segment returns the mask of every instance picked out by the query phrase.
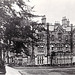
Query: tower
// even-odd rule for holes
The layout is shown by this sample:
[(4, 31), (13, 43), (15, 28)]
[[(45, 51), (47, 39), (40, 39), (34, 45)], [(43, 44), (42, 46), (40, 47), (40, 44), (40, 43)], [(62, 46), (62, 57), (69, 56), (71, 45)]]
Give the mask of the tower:
[(62, 25), (64, 28), (68, 27), (70, 23), (69, 19), (66, 18), (66, 16), (62, 18)]

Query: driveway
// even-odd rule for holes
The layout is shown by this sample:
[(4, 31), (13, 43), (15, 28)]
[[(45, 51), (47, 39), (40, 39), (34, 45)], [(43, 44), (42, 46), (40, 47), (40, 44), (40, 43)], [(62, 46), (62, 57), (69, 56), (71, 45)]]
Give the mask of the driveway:
[(6, 74), (4, 75), (21, 75), (19, 71), (6, 65), (5, 67), (6, 69)]

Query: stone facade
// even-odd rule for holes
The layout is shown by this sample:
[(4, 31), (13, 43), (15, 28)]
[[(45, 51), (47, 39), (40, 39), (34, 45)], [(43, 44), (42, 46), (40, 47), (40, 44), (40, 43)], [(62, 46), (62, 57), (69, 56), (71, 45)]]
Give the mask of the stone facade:
[[(74, 37), (75, 33), (74, 35), (74, 26), (72, 32), (73, 34), (71, 37), (71, 32), (72, 27), (69, 20), (67, 19), (65, 18), (67, 17), (63, 17), (62, 22), (62, 24), (61, 24), (57, 22), (56, 21), (54, 25), (49, 25), (49, 48), (50, 46), (49, 51), (49, 55), (50, 55), (48, 58), (47, 55), (47, 31), (41, 31), (43, 30), (39, 31), (38, 32), (38, 33), (40, 37), (39, 39), (41, 40), (37, 43), (39, 43), (39, 47), (38, 45), (37, 50), (36, 61), (37, 61), (36, 65), (38, 65), (51, 64), (51, 54), (53, 51), (55, 54), (52, 59), (52, 64), (59, 65), (57, 64), (61, 65), (66, 64), (70, 64), (74, 62), (73, 55), (75, 51), (74, 49), (75, 49), (73, 44), (73, 46), (71, 50), (71, 45), (72, 43), (74, 44), (74, 43), (75, 38), (74, 40), (75, 35)], [(47, 26), (45, 22), (44, 25), (45, 23), (44, 28), (47, 29)], [(71, 39), (71, 38), (72, 36), (72, 40)], [(72, 41), (74, 41), (72, 42), (71, 44), (71, 42)], [(44, 62), (45, 60), (45, 64)], [(41, 26), (42, 28), (42, 25)]]

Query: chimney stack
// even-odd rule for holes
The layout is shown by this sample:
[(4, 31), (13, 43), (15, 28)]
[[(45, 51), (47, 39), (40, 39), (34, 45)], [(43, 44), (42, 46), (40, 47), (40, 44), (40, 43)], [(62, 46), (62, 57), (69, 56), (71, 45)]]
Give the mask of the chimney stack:
[(41, 23), (45, 25), (46, 23), (46, 16), (44, 15), (41, 20), (43, 22)]

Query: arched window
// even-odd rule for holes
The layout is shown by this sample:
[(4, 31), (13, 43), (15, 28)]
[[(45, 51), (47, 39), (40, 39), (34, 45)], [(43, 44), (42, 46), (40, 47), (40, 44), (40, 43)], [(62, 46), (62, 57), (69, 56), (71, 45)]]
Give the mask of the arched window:
[(65, 41), (68, 42), (68, 35), (65, 36)]
[(54, 41), (54, 35), (51, 36), (51, 41)]
[(59, 41), (63, 40), (62, 39), (62, 32), (61, 34), (59, 31), (58, 36)]
[(54, 46), (52, 44), (51, 49), (52, 50), (54, 50)]
[(68, 45), (66, 43), (65, 48), (66, 46), (66, 51), (68, 49)]

